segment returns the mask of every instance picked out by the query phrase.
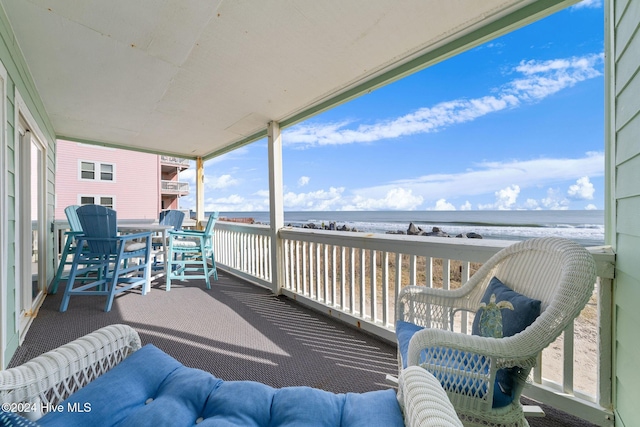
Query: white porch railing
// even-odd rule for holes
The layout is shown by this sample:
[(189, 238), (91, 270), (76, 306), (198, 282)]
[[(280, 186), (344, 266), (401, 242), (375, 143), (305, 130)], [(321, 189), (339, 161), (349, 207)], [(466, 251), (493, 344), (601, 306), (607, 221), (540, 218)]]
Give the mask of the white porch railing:
[(215, 259), (217, 265), (239, 276), (271, 289), (271, 270), (270, 257), (271, 245), (270, 230), (268, 226), (219, 221), (215, 225), (214, 241)]
[(161, 180), (161, 192), (167, 194), (189, 194), (189, 182), (184, 182), (165, 180)]
[[(282, 228), (278, 235), (283, 241), (280, 293), (394, 343), (394, 310), (397, 291), (407, 284), (449, 288), (465, 283), (478, 266), (512, 241), (465, 239), (358, 233), (290, 228)], [(612, 426), (611, 403), (611, 304), (613, 269), (615, 257), (610, 248), (590, 248), (598, 266), (597, 291), (581, 317), (554, 343), (541, 356), (541, 362), (533, 374), (532, 385), (523, 393), (529, 397), (602, 426)], [(219, 221), (216, 225), (215, 243), (216, 261), (220, 268), (269, 288), (275, 288), (271, 282), (270, 231), (268, 226), (231, 223)], [(574, 375), (574, 366), (593, 363), (590, 378)]]

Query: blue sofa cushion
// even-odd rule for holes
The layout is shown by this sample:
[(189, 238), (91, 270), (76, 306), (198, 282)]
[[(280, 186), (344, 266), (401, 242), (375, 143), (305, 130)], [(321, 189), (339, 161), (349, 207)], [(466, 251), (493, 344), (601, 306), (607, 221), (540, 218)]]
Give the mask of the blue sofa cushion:
[(314, 427), (319, 427), (340, 426), (345, 395), (338, 395), (321, 390), (307, 387), (291, 387), (280, 389), (276, 392), (273, 402), (270, 426), (289, 427), (305, 426)]
[(212, 391), (202, 415), (207, 424), (218, 426), (242, 426), (253, 427), (266, 426), (270, 416), (271, 403), (275, 393), (275, 389), (266, 385), (249, 381), (230, 381), (224, 382), (217, 389)]
[(23, 417), (16, 412), (9, 412), (4, 410), (0, 410), (0, 427), (39, 427), (37, 423), (29, 420)]
[[(402, 419), (402, 414), (398, 412), (398, 404), (395, 391), (390, 389), (385, 390), (374, 391), (363, 393), (347, 393), (342, 414), (342, 426), (359, 427), (381, 427), (399, 425), (404, 426), (404, 422)], [(363, 408), (375, 408), (370, 411), (362, 409)]]
[(50, 412), (39, 420), (41, 427), (64, 426), (117, 426), (121, 427), (151, 425), (215, 427), (328, 426), (342, 427), (381, 426), (404, 426), (403, 416), (394, 391), (389, 389), (359, 394), (337, 394), (307, 387), (288, 387), (277, 389), (257, 382), (245, 381), (223, 381), (204, 371), (186, 367), (168, 355), (152, 345), (146, 345), (111, 370), (75, 393), (61, 405), (65, 409), (60, 412)]

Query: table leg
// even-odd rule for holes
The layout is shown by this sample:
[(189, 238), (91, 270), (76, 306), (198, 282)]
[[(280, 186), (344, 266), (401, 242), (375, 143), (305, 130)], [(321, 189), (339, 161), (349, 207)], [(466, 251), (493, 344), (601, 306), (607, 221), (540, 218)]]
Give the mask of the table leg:
[(146, 270), (146, 280), (143, 286), (143, 295), (144, 295), (149, 292), (150, 292), (151, 288), (152, 272), (152, 263), (150, 259), (145, 268)]
[(163, 247), (163, 255), (164, 269), (165, 281), (170, 273), (169, 269), (168, 250), (168, 242), (167, 229), (163, 229), (162, 231)]

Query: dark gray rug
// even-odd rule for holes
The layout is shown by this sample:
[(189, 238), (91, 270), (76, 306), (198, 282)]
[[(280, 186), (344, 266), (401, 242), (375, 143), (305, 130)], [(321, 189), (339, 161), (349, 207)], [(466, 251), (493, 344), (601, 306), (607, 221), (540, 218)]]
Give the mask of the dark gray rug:
[[(187, 366), (205, 370), (224, 380), (254, 380), (276, 387), (304, 385), (339, 393), (350, 392), (364, 392), (392, 387), (385, 380), (386, 374), (397, 374), (396, 347), (306, 308), (287, 298), (274, 296), (268, 291), (221, 272), (219, 280), (212, 283), (212, 290), (206, 290), (203, 281), (173, 282), (171, 291), (166, 293), (162, 279), (153, 283), (151, 292), (144, 297), (137, 290), (118, 296), (110, 313), (103, 312), (105, 297), (72, 297), (66, 314), (58, 311), (64, 287), (60, 287), (58, 294), (48, 296), (33, 323), (22, 345), (13, 357), (10, 366), (15, 366), (99, 328), (113, 323), (125, 323), (137, 330), (144, 344), (152, 343)], [(532, 427), (591, 426), (587, 423), (558, 411), (544, 407), (547, 417), (529, 420)]]
[(173, 282), (171, 292), (166, 292), (162, 281), (153, 284), (151, 292), (145, 296), (135, 291), (118, 296), (110, 313), (103, 312), (105, 298), (92, 296), (72, 297), (66, 314), (58, 311), (63, 289), (47, 297), (24, 341), (11, 362), (12, 367), (33, 357), (106, 325), (117, 323), (128, 324), (138, 331), (144, 344), (152, 343), (188, 366), (205, 370), (224, 380), (255, 380), (277, 387), (296, 385), (306, 385), (336, 392), (361, 392), (390, 387), (384, 380), (387, 373), (395, 374), (397, 367), (395, 347), (318, 314), (283, 297), (273, 296), (269, 291), (222, 274), (211, 290), (206, 290), (203, 281)]

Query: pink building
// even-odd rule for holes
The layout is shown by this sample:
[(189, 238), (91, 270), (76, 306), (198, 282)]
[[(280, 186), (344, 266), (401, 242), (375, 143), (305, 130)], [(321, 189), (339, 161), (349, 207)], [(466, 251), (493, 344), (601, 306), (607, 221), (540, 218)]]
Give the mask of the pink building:
[(157, 219), (160, 211), (164, 209), (179, 209), (178, 198), (189, 193), (188, 183), (178, 182), (179, 171), (189, 168), (189, 162), (178, 158), (90, 145), (79, 143), (59, 140), (56, 163), (56, 191), (55, 216), (57, 220), (66, 219), (64, 210), (68, 205), (101, 204), (117, 210), (119, 219)]

